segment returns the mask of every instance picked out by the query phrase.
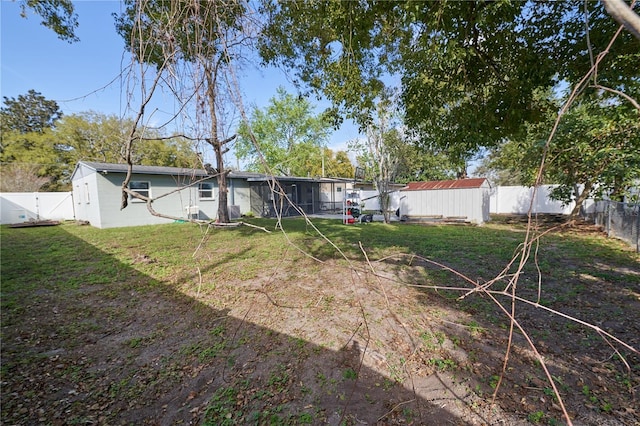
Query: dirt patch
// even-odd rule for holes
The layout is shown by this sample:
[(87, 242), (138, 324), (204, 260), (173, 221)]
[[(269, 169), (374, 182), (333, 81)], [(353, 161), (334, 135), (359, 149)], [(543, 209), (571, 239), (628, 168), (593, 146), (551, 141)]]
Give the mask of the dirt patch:
[[(510, 323), (491, 300), (479, 295), (461, 301), (444, 291), (418, 287), (432, 282), (442, 271), (430, 264), (401, 256), (374, 263), (329, 261), (320, 264), (303, 256), (292, 256), (246, 280), (220, 280), (206, 274), (203, 281), (173, 277), (171, 285), (150, 278), (130, 265), (162, 268), (162, 261), (134, 252), (129, 266), (83, 242), (69, 236), (55, 244), (68, 244), (114, 271), (108, 283), (81, 280), (71, 287), (52, 284), (58, 271), (34, 274), (35, 286), (3, 292), (2, 341), (2, 423), (7, 424), (333, 424), (460, 424), (562, 424), (560, 406), (525, 335), (516, 331), (505, 376), (501, 376)], [(637, 397), (640, 358), (627, 351), (624, 362), (597, 332), (532, 305), (519, 304), (517, 318), (545, 360), (574, 424), (595, 425), (631, 425), (640, 423)], [(640, 346), (640, 286), (637, 267), (611, 265), (604, 260), (587, 272), (578, 264), (572, 282), (547, 280), (542, 305), (594, 323), (636, 348)], [(522, 279), (535, 299), (535, 275), (528, 271)], [(3, 280), (11, 280), (16, 271), (3, 271)], [(492, 404), (492, 393), (499, 383), (497, 398)]]

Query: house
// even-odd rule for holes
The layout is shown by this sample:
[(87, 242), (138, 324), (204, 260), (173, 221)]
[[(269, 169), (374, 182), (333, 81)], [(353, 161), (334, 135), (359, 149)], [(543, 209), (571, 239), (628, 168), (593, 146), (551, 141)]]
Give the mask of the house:
[[(102, 228), (168, 223), (173, 220), (151, 215), (144, 201), (129, 196), (128, 205), (125, 209), (120, 209), (122, 196), (121, 185), (126, 175), (128, 165), (81, 161), (77, 164), (71, 177), (76, 220), (88, 222), (95, 227)], [(177, 218), (216, 219), (218, 206), (218, 191), (216, 177), (208, 175), (205, 170), (187, 169), (172, 167), (134, 166), (129, 188), (143, 195), (154, 198), (153, 207), (157, 212)], [(237, 217), (250, 210), (247, 178), (253, 174), (239, 174), (228, 178), (230, 215)]]
[[(73, 195), (76, 220), (89, 222), (93, 226), (104, 228), (167, 223), (174, 220), (151, 215), (144, 201), (129, 196), (129, 206), (120, 210), (122, 193), (121, 186), (127, 171), (127, 165), (82, 161), (77, 164), (72, 176)], [(279, 213), (284, 216), (319, 213), (321, 209), (321, 182), (339, 184), (338, 180), (295, 177), (275, 177), (257, 173), (232, 171), (227, 175), (228, 197), (231, 218), (237, 218), (250, 212), (259, 217), (275, 217)], [(175, 218), (216, 220), (218, 208), (218, 187), (216, 178), (204, 170), (134, 165), (129, 188), (154, 199), (153, 208), (158, 212)]]
[(490, 185), (486, 178), (472, 178), (467, 179), (419, 182), (411, 182), (401, 189), (400, 206), (400, 217), (405, 220), (448, 220), (469, 222), (479, 224), (489, 220), (490, 206)]

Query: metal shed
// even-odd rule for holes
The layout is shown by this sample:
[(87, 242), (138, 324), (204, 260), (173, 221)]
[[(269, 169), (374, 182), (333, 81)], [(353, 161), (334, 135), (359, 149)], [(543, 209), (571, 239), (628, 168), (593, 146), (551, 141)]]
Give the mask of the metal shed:
[(437, 181), (411, 182), (401, 189), (400, 208), (401, 219), (410, 220), (455, 221), (479, 224), (489, 220), (490, 208), (490, 185), (486, 178), (471, 178), (467, 179)]

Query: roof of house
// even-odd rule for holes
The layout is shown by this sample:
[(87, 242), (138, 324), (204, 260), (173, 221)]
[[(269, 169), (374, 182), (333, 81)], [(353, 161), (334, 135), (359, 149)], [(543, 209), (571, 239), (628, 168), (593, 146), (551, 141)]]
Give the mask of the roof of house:
[[(132, 172), (138, 174), (165, 175), (203, 177), (210, 176), (205, 169), (199, 169), (159, 166), (155, 166), (133, 165)], [(128, 164), (103, 163), (99, 162), (80, 161), (77, 167), (81, 164), (99, 173), (126, 173), (128, 169)], [(263, 174), (250, 172), (236, 171), (231, 171), (228, 176), (232, 178), (242, 178), (246, 179), (259, 178), (264, 176)]]
[(480, 188), (485, 182), (487, 178), (471, 178), (467, 179), (435, 181), (412, 182), (408, 183), (402, 190), (403, 191), (436, 190), (451, 189), (459, 189)]
[[(241, 171), (229, 171), (228, 178), (245, 179), (250, 182), (265, 182), (274, 179), (283, 182), (339, 182), (340, 180), (333, 178), (320, 178), (285, 176), (272, 176), (260, 173)], [(133, 165), (132, 171), (137, 174), (160, 175), (183, 176), (188, 176), (196, 178), (201, 178), (209, 176), (206, 170), (202, 169), (185, 168), (158, 166)], [(126, 173), (128, 169), (128, 164), (120, 164), (84, 161), (80, 161), (76, 166), (76, 171), (81, 164), (98, 173)]]

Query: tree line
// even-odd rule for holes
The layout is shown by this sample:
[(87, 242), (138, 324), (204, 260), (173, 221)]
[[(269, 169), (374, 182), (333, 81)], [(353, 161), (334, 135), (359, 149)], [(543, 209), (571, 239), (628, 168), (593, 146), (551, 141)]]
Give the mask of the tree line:
[[(45, 99), (39, 92), (31, 90), (26, 94), (13, 98), (4, 97), (4, 105), (0, 111), (1, 134), (0, 156), (2, 179), (1, 190), (9, 192), (54, 191), (70, 190), (70, 178), (76, 164), (79, 160), (114, 163), (123, 163), (123, 143), (130, 120), (92, 111), (65, 116), (55, 101)], [(184, 167), (196, 167), (194, 153), (188, 140), (178, 136), (168, 137), (159, 131), (147, 131), (144, 136), (140, 135), (133, 154), (136, 164)]]

